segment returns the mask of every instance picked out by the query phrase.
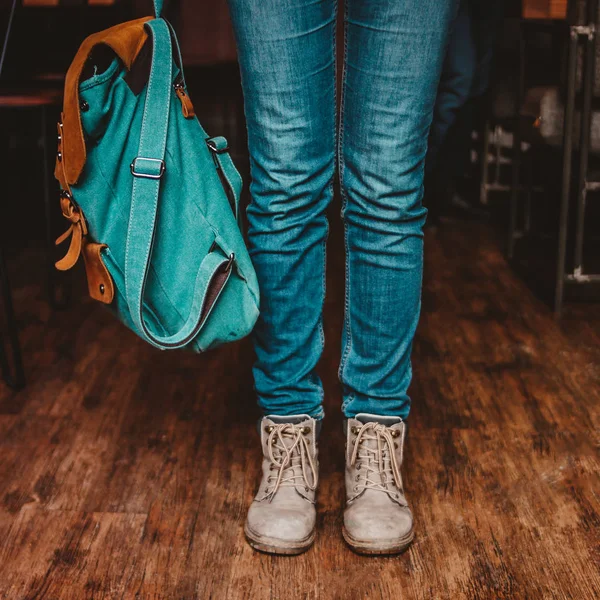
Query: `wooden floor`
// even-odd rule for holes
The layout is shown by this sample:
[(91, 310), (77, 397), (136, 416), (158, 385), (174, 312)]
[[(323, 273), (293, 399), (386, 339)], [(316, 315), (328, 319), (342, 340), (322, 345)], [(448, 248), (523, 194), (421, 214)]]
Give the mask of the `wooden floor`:
[(600, 307), (570, 307), (560, 324), (509, 269), (487, 227), (455, 224), (428, 237), (423, 314), (414, 349), (413, 407), (405, 468), (407, 491), (416, 516), (417, 538), (409, 552), (397, 558), (360, 558), (345, 547), (340, 532), (343, 502), (343, 442), (337, 380), (342, 297), (339, 228), (333, 232), (326, 317), (327, 345), (321, 368), (327, 391), (327, 417), (321, 437), (321, 482), (318, 506), (318, 536), (314, 548), (300, 557), (272, 557), (256, 553), (245, 544), (242, 525), (258, 481), (260, 453), (254, 424), (257, 417), (250, 376), (251, 350), (247, 341), (202, 356), (154, 351), (118, 324), (100, 306), (77, 294), (70, 312), (50, 311), (35, 281), (40, 255), (33, 251), (11, 263), (29, 381), (27, 389), (14, 395), (0, 384), (0, 599), (101, 599), (365, 599), (443, 598), (493, 599), (600, 598)]

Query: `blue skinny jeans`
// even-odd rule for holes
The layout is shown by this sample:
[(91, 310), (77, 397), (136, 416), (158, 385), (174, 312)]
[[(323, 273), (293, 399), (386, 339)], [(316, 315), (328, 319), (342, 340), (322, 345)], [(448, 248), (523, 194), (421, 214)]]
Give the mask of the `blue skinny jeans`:
[(339, 122), (336, 107), (336, 0), (228, 0), (239, 52), (251, 166), (251, 202), (248, 209), (250, 251), (261, 288), (261, 315), (252, 336), (257, 357), (253, 372), (258, 401), (265, 414), (323, 416), (323, 387), (315, 369), (324, 347), (323, 308), (325, 293), (325, 257), (328, 228), (326, 210), (332, 198), (334, 177), (340, 175), (346, 258), (345, 314), (339, 375), (343, 388), (343, 412), (349, 418), (363, 412), (407, 418), (410, 407), (411, 347), (419, 317), (423, 261), (423, 226), (427, 212), (422, 205), (424, 162), (430, 125), (449, 30), (456, 11), (456, 0), (347, 0), (344, 9), (345, 34)]

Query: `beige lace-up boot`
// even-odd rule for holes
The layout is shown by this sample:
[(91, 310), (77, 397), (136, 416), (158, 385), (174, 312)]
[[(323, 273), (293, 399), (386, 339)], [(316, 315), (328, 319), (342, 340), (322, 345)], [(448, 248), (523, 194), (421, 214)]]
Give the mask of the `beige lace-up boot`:
[(268, 416), (261, 420), (260, 431), (263, 454), (262, 477), (258, 492), (250, 507), (245, 526), (245, 535), (251, 546), (260, 551), (278, 554), (298, 554), (307, 550), (314, 541), (316, 516), (315, 496), (318, 480), (318, 465), (316, 436), (317, 422), (306, 415), (284, 417)]
[(344, 514), (343, 537), (352, 549), (363, 554), (397, 554), (407, 549), (414, 537), (412, 514), (405, 498), (400, 470), (402, 463), (406, 425), (399, 418), (365, 414), (360, 414), (347, 421), (346, 464), (345, 477), (347, 502)]

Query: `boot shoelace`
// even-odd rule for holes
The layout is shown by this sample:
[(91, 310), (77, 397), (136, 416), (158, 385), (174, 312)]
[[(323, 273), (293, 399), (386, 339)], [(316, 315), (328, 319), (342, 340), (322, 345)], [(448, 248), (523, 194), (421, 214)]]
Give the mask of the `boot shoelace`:
[[(403, 489), (400, 469), (395, 451), (396, 445), (395, 438), (400, 434), (400, 430), (388, 428), (384, 424), (369, 422), (353, 430), (357, 437), (354, 442), (354, 447), (350, 462), (351, 466), (356, 465), (357, 471), (361, 471), (364, 464), (365, 468), (362, 473), (358, 473), (356, 478), (357, 484), (354, 488), (354, 492), (360, 492), (366, 489), (371, 489), (389, 493), (387, 482), (391, 480), (399, 491)], [(368, 447), (364, 442), (375, 442), (376, 447)], [(371, 474), (377, 475), (379, 479), (375, 480), (370, 478)], [(395, 494), (396, 499), (400, 496)]]
[(267, 487), (266, 491), (269, 502), (273, 499), (280, 487), (295, 487), (303, 484), (307, 492), (316, 489), (318, 481), (318, 473), (310, 449), (310, 444), (305, 435), (310, 432), (310, 428), (287, 423), (267, 426), (267, 431), (269, 435), (267, 442), (271, 471), (277, 470), (277, 476), (269, 476), (268, 484), (274, 483), (273, 488)]

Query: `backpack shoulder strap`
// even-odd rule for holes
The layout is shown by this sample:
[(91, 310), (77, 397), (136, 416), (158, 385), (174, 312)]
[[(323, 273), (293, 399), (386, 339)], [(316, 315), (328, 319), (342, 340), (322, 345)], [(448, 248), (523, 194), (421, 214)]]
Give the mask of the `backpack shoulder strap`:
[(171, 335), (160, 335), (151, 331), (145, 321), (143, 306), (147, 276), (149, 271), (155, 233), (161, 180), (166, 168), (165, 159), (173, 75), (172, 44), (170, 30), (164, 19), (155, 19), (146, 24), (153, 38), (153, 52), (151, 70), (146, 92), (138, 155), (131, 164), (131, 171), (134, 178), (125, 255), (125, 286), (126, 298), (132, 319), (140, 334), (151, 344), (162, 349), (183, 347), (194, 339), (204, 324), (231, 273), (233, 257), (226, 257), (218, 248), (208, 253), (199, 266), (194, 286), (193, 298), (189, 313), (179, 331)]

